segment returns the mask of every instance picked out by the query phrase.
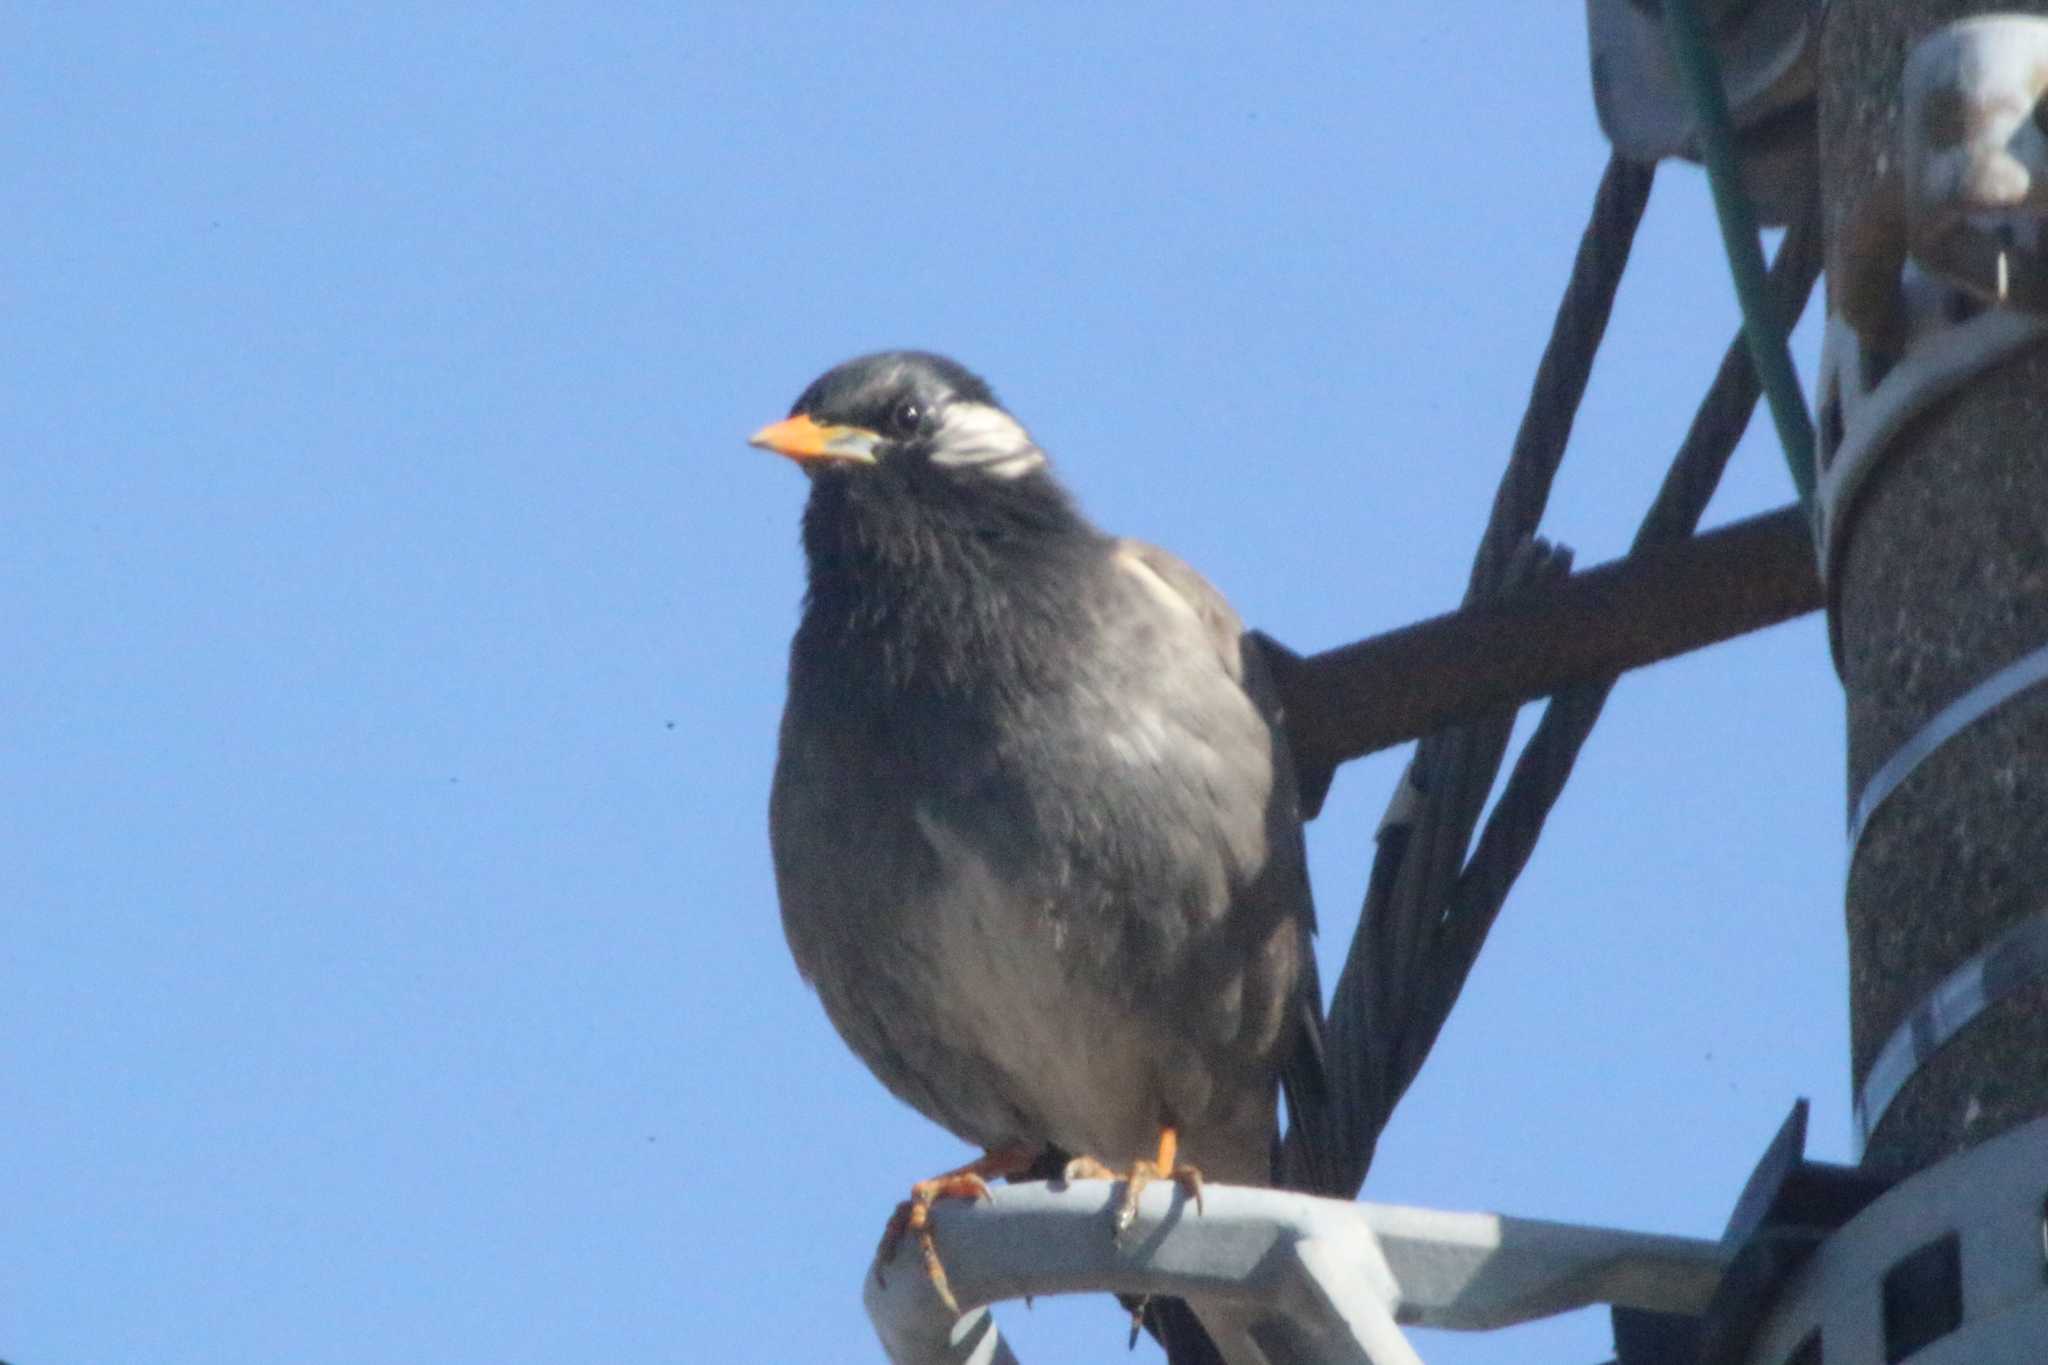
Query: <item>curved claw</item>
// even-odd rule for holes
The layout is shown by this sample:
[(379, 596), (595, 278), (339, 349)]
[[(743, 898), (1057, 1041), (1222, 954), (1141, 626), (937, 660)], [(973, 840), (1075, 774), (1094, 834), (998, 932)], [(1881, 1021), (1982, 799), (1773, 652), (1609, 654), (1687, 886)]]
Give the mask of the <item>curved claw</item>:
[(1198, 1214), (1204, 1211), (1202, 1172), (1196, 1167), (1177, 1164), (1178, 1139), (1177, 1130), (1169, 1126), (1162, 1129), (1156, 1159), (1136, 1161), (1128, 1173), (1116, 1172), (1095, 1158), (1084, 1156), (1072, 1159), (1065, 1169), (1065, 1179), (1106, 1179), (1124, 1181), (1124, 1189), (1113, 1214), (1112, 1223), (1115, 1236), (1120, 1240), (1134, 1224), (1142, 1191), (1155, 1180), (1168, 1179), (1179, 1185), (1194, 1203)]
[(910, 1198), (897, 1206), (885, 1227), (875, 1258), (875, 1272), (878, 1283), (886, 1284), (885, 1267), (893, 1260), (903, 1238), (911, 1233), (916, 1236), (922, 1262), (936, 1293), (948, 1311), (957, 1315), (960, 1311), (937, 1250), (931, 1224), (931, 1205), (940, 1198), (961, 1198), (988, 1202), (992, 1197), (986, 1178), (1018, 1174), (1030, 1167), (1036, 1154), (1020, 1150), (990, 1151), (969, 1164), (912, 1185)]

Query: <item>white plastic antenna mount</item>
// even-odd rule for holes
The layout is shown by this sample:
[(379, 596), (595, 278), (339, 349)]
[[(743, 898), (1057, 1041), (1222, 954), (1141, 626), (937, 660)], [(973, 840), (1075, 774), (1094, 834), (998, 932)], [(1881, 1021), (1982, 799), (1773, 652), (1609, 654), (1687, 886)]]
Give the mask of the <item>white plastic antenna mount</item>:
[(2048, 18), (1997, 14), (1959, 21), (1935, 30), (1916, 45), (1903, 68), (1899, 146), (1867, 193), (1847, 213), (1829, 252), (1830, 310), (1823, 348), (1816, 447), (1817, 545), (1837, 663), (1841, 661), (1839, 594), (1842, 567), (1861, 501), (1911, 421), (1988, 368), (2048, 339), (2048, 95)]
[[(1810, 200), (1817, 171), (1817, 145), (1811, 110), (1816, 85), (1813, 52), (1820, 8), (1818, 0), (1694, 0), (1713, 41), (1732, 120), (1738, 133), (1744, 186), (1762, 223), (1784, 225)], [(1603, 130), (1619, 154), (1642, 163), (1677, 156), (1699, 160), (1696, 111), (1672, 62), (1659, 0), (1587, 0), (1589, 45), (1596, 111)]]
[(1000, 1187), (987, 1204), (946, 1201), (935, 1208), (936, 1236), (952, 1289), (966, 1312), (957, 1319), (940, 1304), (913, 1246), (904, 1246), (880, 1279), (871, 1268), (864, 1291), (870, 1317), (894, 1365), (1015, 1365), (983, 1305), (1002, 1299), (1085, 1291), (1186, 1298), (1231, 1365), (1421, 1365), (1397, 1324), (1468, 1330), (1489, 1330), (1600, 1303), (1678, 1313), (1700, 1313), (1720, 1280), (1728, 1253), (1716, 1242), (1497, 1216), (1346, 1202), (1275, 1190), (1209, 1186), (1201, 1214), (1171, 1183), (1155, 1183), (1142, 1197), (1139, 1220), (1121, 1241), (1112, 1238), (1109, 1217), (1118, 1188), (1106, 1181)]
[(1910, 54), (1902, 76), (1904, 207), (1910, 251), (1929, 271), (1991, 303), (2048, 311), (2048, 242), (2043, 239), (2044, 216), (2048, 216), (2048, 133), (2042, 126), (2048, 82), (2048, 18), (2003, 13), (1955, 22), (1927, 35)]
[(1970, 294), (1907, 263), (1895, 278), (1882, 341), (1870, 339), (1844, 313), (1831, 312), (1825, 328), (1819, 381), (1815, 532), (1818, 563), (1826, 592), (1831, 638), (1840, 663), (1839, 599), (1842, 567), (1861, 501), (1913, 420), (1984, 371), (2026, 349), (2048, 341), (2048, 317), (2002, 308), (1985, 310)]

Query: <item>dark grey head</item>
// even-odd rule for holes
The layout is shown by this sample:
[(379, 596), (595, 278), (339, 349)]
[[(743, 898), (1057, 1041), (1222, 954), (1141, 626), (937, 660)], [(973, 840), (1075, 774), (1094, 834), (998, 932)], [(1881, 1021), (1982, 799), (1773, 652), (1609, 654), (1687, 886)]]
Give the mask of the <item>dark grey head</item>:
[(811, 474), (858, 465), (928, 465), (942, 470), (1012, 480), (1045, 467), (1046, 459), (1026, 430), (998, 402), (984, 381), (949, 358), (921, 351), (885, 351), (839, 364), (811, 384), (793, 405), (789, 418), (755, 433), (750, 443), (794, 459)]

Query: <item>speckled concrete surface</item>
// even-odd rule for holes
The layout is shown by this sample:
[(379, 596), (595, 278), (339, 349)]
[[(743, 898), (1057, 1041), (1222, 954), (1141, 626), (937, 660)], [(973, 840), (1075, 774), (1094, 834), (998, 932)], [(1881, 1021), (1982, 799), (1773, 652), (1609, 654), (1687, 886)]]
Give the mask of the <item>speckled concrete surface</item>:
[[(1843, 566), (1840, 621), (1849, 718), (1849, 795), (1938, 709), (2000, 667), (2048, 640), (2048, 348), (2020, 355), (1989, 371), (1914, 425), (1861, 504)], [(2037, 688), (1952, 740), (1894, 794), (1870, 825), (1852, 863), (1847, 894), (1854, 1074), (1859, 1084), (1878, 1046), (1934, 983), (2020, 917), (2048, 909), (2048, 688)], [(1972, 1026), (1922, 1069), (1893, 1106), (1867, 1150), (1870, 1164), (1912, 1169), (2048, 1111), (2048, 986), (2035, 986)], [(1822, 39), (1823, 183), (1832, 242), (1837, 240), (1850, 205), (1869, 189), (1891, 157), (1899, 71), (1913, 41), (1937, 26), (1970, 13), (2048, 8), (1977, 0), (1834, 0)]]

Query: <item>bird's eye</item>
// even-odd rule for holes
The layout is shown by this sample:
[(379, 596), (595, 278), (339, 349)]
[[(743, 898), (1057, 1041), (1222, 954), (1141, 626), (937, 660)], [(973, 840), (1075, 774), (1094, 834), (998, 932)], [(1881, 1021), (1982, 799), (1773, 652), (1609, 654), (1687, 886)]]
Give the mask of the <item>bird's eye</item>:
[(890, 424), (894, 435), (908, 436), (916, 433), (922, 425), (926, 411), (924, 405), (916, 398), (906, 398), (898, 402), (890, 412)]

